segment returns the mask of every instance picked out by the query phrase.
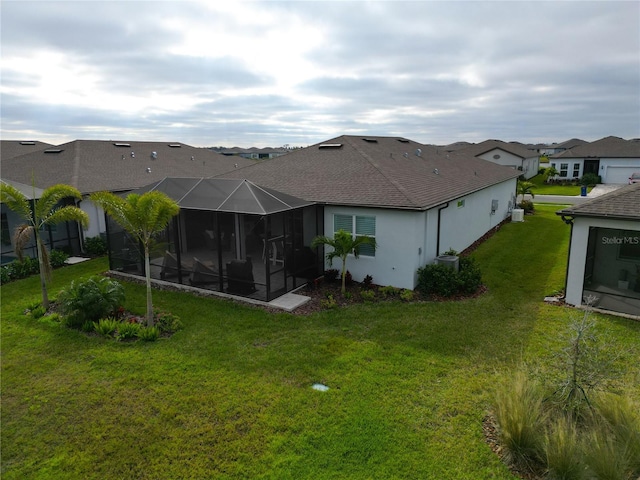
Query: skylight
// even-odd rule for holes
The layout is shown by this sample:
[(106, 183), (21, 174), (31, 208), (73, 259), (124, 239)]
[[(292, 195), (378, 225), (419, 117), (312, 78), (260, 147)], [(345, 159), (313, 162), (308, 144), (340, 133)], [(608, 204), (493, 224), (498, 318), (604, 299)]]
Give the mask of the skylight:
[(331, 144), (327, 143), (328, 144), (320, 144), (318, 148), (321, 149), (337, 149), (342, 147), (342, 144), (340, 143)]

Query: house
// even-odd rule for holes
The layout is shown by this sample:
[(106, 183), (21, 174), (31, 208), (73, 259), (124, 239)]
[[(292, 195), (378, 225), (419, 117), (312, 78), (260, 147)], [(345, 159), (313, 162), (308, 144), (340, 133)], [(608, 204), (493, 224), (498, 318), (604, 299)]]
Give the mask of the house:
[(458, 150), (459, 152), (474, 156), (499, 165), (508, 166), (517, 170), (527, 179), (531, 178), (538, 174), (539, 166), (539, 158), (536, 152), (528, 149), (522, 144), (504, 142), (499, 140), (487, 140), (478, 144), (474, 144), (466, 148)]
[(0, 158), (6, 159), (46, 149), (47, 148), (53, 147), (53, 145), (44, 142), (36, 141), (23, 141), (1, 140), (0, 143)]
[[(256, 162), (240, 157), (226, 157), (205, 148), (197, 148), (178, 142), (141, 142), (119, 141), (76, 140), (57, 146), (53, 146), (36, 142), (15, 142), (3, 141), (0, 162), (2, 179), (35, 186), (42, 189), (58, 184), (70, 185), (78, 189), (84, 197), (77, 205), (89, 215), (90, 221), (88, 229), (80, 232), (85, 239), (105, 233), (104, 213), (88, 200), (88, 195), (98, 191), (127, 192), (169, 176), (188, 176), (193, 177), (212, 176), (249, 165)], [(2, 205), (2, 212), (8, 228), (13, 230), (17, 219)], [(2, 255), (9, 256), (13, 254), (13, 246), (3, 245)], [(26, 152), (19, 155), (22, 148)]]
[(624, 187), (585, 203), (560, 210), (556, 213), (571, 226), (571, 233), (566, 285), (566, 303), (578, 306), (588, 303), (589, 296), (595, 298), (592, 305), (606, 310), (640, 316), (640, 184), (633, 184)]
[(550, 165), (558, 171), (557, 179), (568, 179), (579, 178), (588, 173), (592, 173), (600, 176), (602, 183), (615, 184), (626, 184), (632, 173), (640, 172), (640, 139), (628, 140), (613, 136), (609, 136), (593, 142), (579, 145), (549, 157)]
[(540, 154), (548, 156), (560, 153), (578, 146), (589, 143), (581, 139), (573, 138), (572, 139), (559, 143), (554, 143), (549, 145), (545, 145), (541, 146), (539, 150)]

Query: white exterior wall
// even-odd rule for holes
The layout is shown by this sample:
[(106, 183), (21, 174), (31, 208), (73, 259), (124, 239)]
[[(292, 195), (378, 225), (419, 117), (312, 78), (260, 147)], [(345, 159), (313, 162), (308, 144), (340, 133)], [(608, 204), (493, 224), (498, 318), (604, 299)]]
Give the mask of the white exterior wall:
[(93, 203), (88, 198), (84, 198), (78, 205), (82, 210), (88, 214), (89, 218), (89, 224), (88, 228), (84, 230), (84, 238), (89, 238), (94, 237), (106, 232), (106, 227), (104, 211)]
[(539, 173), (538, 172), (540, 166), (539, 157), (535, 156), (536, 157), (529, 157), (523, 161), (523, 174), (526, 179), (530, 179)]
[(570, 255), (568, 265), (566, 292), (566, 303), (573, 305), (581, 305), (583, 298), (585, 266), (589, 233), (589, 227), (598, 227), (614, 229), (633, 230), (638, 230), (638, 223), (630, 220), (614, 220), (593, 218), (577, 217), (574, 220), (570, 242)]
[[(523, 166), (523, 160), (521, 157), (517, 156), (498, 148), (495, 148), (490, 151), (478, 156), (478, 157), (491, 162), (501, 165), (506, 166), (510, 166), (516, 168)], [(494, 158), (494, 155), (499, 155), (500, 158)]]
[[(333, 214), (376, 216), (376, 241), (378, 245), (375, 257), (360, 256), (357, 260), (351, 256), (347, 259), (347, 267), (355, 281), (362, 281), (366, 275), (372, 275), (374, 283), (402, 288), (414, 289), (417, 283), (417, 268), (434, 262), (436, 256), (452, 248), (459, 252), (467, 248), (483, 235), (510, 215), (516, 187), (516, 178), (450, 202), (449, 206), (441, 210), (440, 232), (438, 232), (438, 208), (433, 208), (427, 211), (410, 211), (354, 207), (326, 206), (324, 210), (325, 235), (333, 238)], [(325, 268), (341, 269), (340, 259), (335, 259), (332, 267), (325, 261)], [(492, 199), (498, 199), (498, 209), (491, 215)], [(440, 252), (435, 251), (440, 234)], [(458, 200), (464, 201), (464, 206), (458, 207)]]
[[(460, 252), (468, 247), (484, 234), (500, 223), (511, 214), (516, 188), (517, 179), (513, 180), (485, 189), (459, 199), (464, 201), (464, 207), (457, 207), (458, 201), (452, 201), (448, 207), (441, 212), (440, 254), (450, 249)], [(498, 199), (498, 207), (495, 213), (491, 214), (492, 200)]]
[[(419, 267), (424, 264), (424, 258), (425, 212), (407, 211), (367, 208), (326, 206), (324, 210), (325, 235), (333, 238), (333, 214), (376, 216), (376, 238), (377, 246), (375, 257), (361, 256), (357, 259), (350, 255), (347, 260), (347, 267), (355, 281), (362, 281), (366, 275), (372, 275), (374, 283), (382, 285), (393, 285), (397, 287), (413, 289), (415, 285), (415, 273)], [(341, 259), (335, 259), (332, 267), (325, 259), (325, 268), (341, 268)]]

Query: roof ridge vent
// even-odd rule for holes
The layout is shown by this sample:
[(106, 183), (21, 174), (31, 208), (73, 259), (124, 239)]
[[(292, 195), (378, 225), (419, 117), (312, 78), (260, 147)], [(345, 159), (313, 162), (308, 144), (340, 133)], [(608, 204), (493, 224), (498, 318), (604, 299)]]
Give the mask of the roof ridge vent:
[(402, 138), (397, 138), (398, 141), (404, 143), (409, 143), (409, 140)]
[(45, 152), (43, 153), (50, 154), (57, 154), (62, 152), (63, 151), (65, 150), (61, 149), (48, 149), (43, 151)]
[(22, 145), (35, 145), (35, 141), (20, 141), (19, 144)]
[(378, 140), (373, 138), (362, 138), (363, 141), (370, 143), (378, 143)]
[(341, 143), (328, 143), (324, 144), (320, 144), (318, 148), (321, 149), (337, 149), (342, 148), (343, 144)]
[(181, 148), (181, 144), (177, 144), (173, 143), (175, 144), (169, 144), (167, 145), (171, 148)]
[(125, 147), (129, 148), (131, 145), (128, 143), (114, 143), (113, 145), (117, 147)]

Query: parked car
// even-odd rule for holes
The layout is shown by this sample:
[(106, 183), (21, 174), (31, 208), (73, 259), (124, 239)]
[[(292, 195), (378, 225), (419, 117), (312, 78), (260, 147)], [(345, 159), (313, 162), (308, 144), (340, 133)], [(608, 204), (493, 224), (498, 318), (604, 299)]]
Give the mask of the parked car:
[(637, 173), (633, 173), (629, 179), (629, 184), (631, 184), (640, 183), (640, 172), (635, 172)]

